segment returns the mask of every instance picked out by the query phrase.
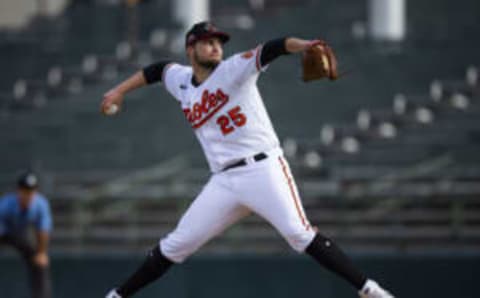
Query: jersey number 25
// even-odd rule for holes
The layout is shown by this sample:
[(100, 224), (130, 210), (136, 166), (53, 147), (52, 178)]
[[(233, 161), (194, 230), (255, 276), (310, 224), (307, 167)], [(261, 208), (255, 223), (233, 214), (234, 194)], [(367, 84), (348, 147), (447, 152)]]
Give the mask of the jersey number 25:
[(247, 118), (245, 114), (241, 113), (241, 109), (240, 106), (236, 106), (228, 111), (226, 115), (222, 115), (218, 117), (216, 123), (219, 125), (223, 135), (227, 135), (235, 130), (235, 127), (240, 127), (246, 124)]

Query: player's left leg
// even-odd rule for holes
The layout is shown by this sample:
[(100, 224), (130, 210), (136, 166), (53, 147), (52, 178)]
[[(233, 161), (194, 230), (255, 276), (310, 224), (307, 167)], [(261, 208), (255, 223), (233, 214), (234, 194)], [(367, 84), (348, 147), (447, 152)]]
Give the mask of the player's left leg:
[[(331, 271), (344, 278), (358, 290), (362, 290), (367, 284), (367, 278), (355, 267), (351, 261), (334, 242), (321, 234), (311, 226), (306, 216), (293, 178), (286, 160), (281, 156), (273, 156), (264, 161), (264, 165), (249, 173), (245, 170), (245, 174), (240, 176), (241, 181), (240, 185), (247, 184), (254, 186), (244, 188), (243, 194), (245, 198), (244, 204), (271, 223), (282, 235), (295, 250), (301, 253), (305, 252)], [(381, 297), (391, 297), (389, 296), (377, 296)]]
[(105, 298), (123, 298), (130, 297), (135, 293), (145, 286), (163, 276), (174, 263), (181, 263), (212, 238), (219, 234), (226, 228), (251, 212), (237, 202), (235, 195), (229, 187), (231, 183), (224, 173), (214, 174), (210, 180), (190, 206), (180, 220), (176, 228), (160, 241), (160, 245), (157, 245), (149, 254), (142, 265), (123, 283), (118, 288), (111, 291)]

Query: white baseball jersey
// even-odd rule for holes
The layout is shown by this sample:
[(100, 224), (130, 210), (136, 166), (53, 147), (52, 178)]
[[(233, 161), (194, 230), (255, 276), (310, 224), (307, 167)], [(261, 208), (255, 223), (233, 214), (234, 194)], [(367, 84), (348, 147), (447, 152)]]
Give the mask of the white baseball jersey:
[[(262, 69), (259, 60), (261, 47), (254, 50), (235, 55), (220, 63), (204, 82), (197, 87), (192, 84), (192, 68), (176, 64), (170, 64), (165, 67), (162, 80), (168, 90), (180, 103), (187, 119), (193, 128), (203, 148), (213, 174), (208, 182), (182, 217), (175, 230), (160, 240), (160, 247), (163, 254), (172, 261), (181, 263), (209, 240), (237, 221), (254, 212), (272, 224), (296, 251), (303, 252), (316, 234), (306, 216), (290, 169), (286, 161), (256, 85), (259, 74)], [(248, 164), (225, 171), (221, 169), (244, 158)], [(268, 158), (255, 162), (251, 157), (260, 152), (265, 152)]]
[(192, 84), (193, 67), (172, 63), (164, 68), (162, 80), (166, 88), (180, 103), (186, 117), (193, 129), (203, 149), (212, 172), (219, 172), (226, 166), (244, 158), (250, 157), (260, 152), (268, 151), (279, 146), (279, 142), (264, 105), (256, 84), (260, 71), (264, 70), (260, 64), (261, 45), (253, 50), (234, 55), (220, 63), (205, 81), (197, 86)]

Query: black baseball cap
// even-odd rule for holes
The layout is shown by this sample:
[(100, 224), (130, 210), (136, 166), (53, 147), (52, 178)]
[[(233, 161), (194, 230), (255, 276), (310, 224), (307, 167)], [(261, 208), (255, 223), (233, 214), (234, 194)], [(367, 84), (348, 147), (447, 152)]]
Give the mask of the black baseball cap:
[(36, 175), (32, 172), (25, 172), (18, 177), (17, 184), (18, 188), (27, 189), (33, 190), (38, 188), (38, 179)]
[(226, 33), (219, 30), (213, 23), (206, 21), (194, 24), (190, 30), (186, 33), (185, 42), (185, 46), (193, 45), (196, 42), (200, 40), (215, 37), (219, 38), (222, 43), (228, 42), (230, 38), (230, 35)]

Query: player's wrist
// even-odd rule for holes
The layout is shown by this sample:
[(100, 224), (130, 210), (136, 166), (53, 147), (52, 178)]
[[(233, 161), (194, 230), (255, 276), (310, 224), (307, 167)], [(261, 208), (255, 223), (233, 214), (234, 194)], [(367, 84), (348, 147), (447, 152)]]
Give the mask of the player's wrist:
[(324, 41), (323, 41), (319, 39), (312, 39), (314, 40), (310, 40), (307, 42), (306, 49), (307, 49), (311, 48), (315, 46), (324, 44)]
[(286, 48), (289, 53), (295, 53), (302, 52), (306, 50), (319, 43), (320, 41), (316, 39), (312, 40), (308, 40), (296, 38), (291, 37), (286, 39)]
[(111, 90), (112, 95), (114, 95), (118, 97), (123, 99), (123, 98), (128, 91), (128, 88), (124, 86), (120, 85)]
[(116, 104), (120, 104), (122, 103), (126, 93), (128, 92), (123, 89), (124, 88), (118, 87), (116, 87), (105, 93), (104, 97), (113, 99)]

